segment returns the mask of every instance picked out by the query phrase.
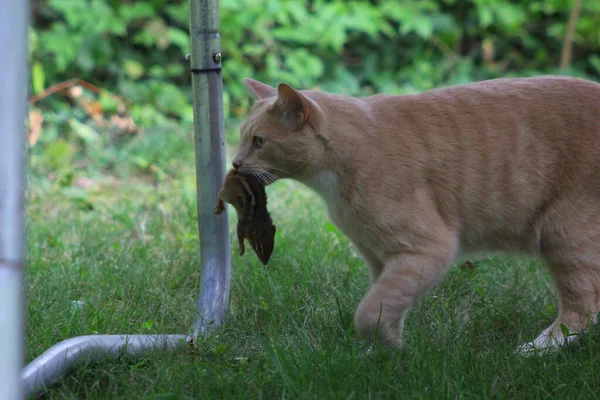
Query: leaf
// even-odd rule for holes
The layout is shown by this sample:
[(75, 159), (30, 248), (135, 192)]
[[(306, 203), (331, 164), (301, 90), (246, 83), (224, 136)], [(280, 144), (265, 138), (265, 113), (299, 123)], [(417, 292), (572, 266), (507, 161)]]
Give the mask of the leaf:
[(42, 113), (36, 110), (34, 110), (29, 113), (29, 119), (28, 140), (29, 144), (32, 148), (36, 144), (40, 136), (41, 132), (42, 124), (44, 119)]
[(45, 87), (45, 73), (43, 65), (39, 62), (35, 62), (32, 66), (31, 74), (32, 76), (32, 82), (33, 90), (35, 94), (39, 94), (43, 92)]
[(181, 4), (177, 4), (166, 6), (165, 10), (168, 16), (172, 19), (185, 26), (189, 26), (189, 2), (186, 1)]
[(46, 149), (44, 154), (46, 158), (46, 161), (50, 169), (55, 170), (61, 170), (67, 168), (70, 164), (72, 157), (72, 150), (68, 143), (62, 139), (59, 139), (49, 145)]
[(118, 128), (118, 129), (127, 133), (132, 133), (136, 131), (136, 125), (132, 118), (127, 117), (123, 117), (116, 115), (112, 115), (111, 119), (111, 123)]
[(560, 328), (562, 333), (565, 338), (569, 336), (569, 331), (568, 327), (564, 324), (560, 324)]
[(479, 6), (477, 12), (478, 10), (479, 18), (479, 22), (482, 28), (487, 28), (493, 21), (493, 14), (491, 9), (486, 5), (482, 6)]
[(325, 230), (329, 232), (336, 233), (336, 235), (339, 231), (337, 227), (331, 222), (327, 222), (325, 225)]
[(138, 20), (152, 17), (156, 13), (151, 4), (143, 2), (137, 2), (133, 4), (124, 4), (121, 8), (119, 14), (127, 23)]
[(152, 328), (154, 324), (155, 323), (151, 320), (147, 320), (149, 321), (144, 321), (141, 326), (142, 330), (148, 330)]
[(144, 68), (143, 64), (135, 60), (129, 59), (125, 59), (123, 62), (123, 67), (127, 75), (132, 79), (136, 80), (143, 76), (145, 72), (145, 68)]
[(38, 51), (39, 47), (39, 35), (33, 27), (29, 27), (28, 32), (28, 52), (30, 57)]
[(220, 355), (224, 353), (228, 350), (228, 348), (226, 344), (220, 343), (222, 344), (218, 344), (215, 348), (215, 353), (216, 355)]
[(74, 133), (86, 143), (94, 143), (98, 142), (100, 138), (98, 134), (94, 129), (87, 125), (80, 122), (72, 118), (68, 120), (69, 125)]
[(598, 55), (594, 54), (595, 55), (590, 56), (589, 61), (591, 66), (595, 69), (598, 74), (600, 74), (600, 58)]
[(414, 28), (416, 32), (421, 38), (428, 39), (432, 36), (433, 30), (433, 26), (430, 19), (424, 19), (414, 24)]
[(107, 91), (102, 89), (99, 94), (98, 101), (105, 112), (117, 112), (119, 108), (119, 101), (111, 94)]
[(311, 78), (315, 78), (319, 77), (323, 74), (324, 68), (323, 62), (319, 58), (312, 55), (305, 49), (298, 49), (289, 55), (286, 59), (285, 63), (290, 69), (294, 73), (298, 75), (303, 75)]
[(310, 30), (308, 33), (303, 30), (300, 30), (290, 26), (285, 27), (281, 27), (273, 30), (273, 37), (279, 40), (286, 41), (291, 41), (296, 42), (302, 44), (309, 44), (315, 41), (311, 36)]
[(100, 121), (102, 119), (103, 109), (101, 103), (98, 101), (93, 100), (91, 101), (87, 99), (82, 99), (82, 108), (89, 114), (92, 119), (96, 121)]
[(164, 49), (170, 44), (170, 40), (167, 35), (168, 31), (168, 28), (164, 20), (160, 18), (154, 18), (147, 23), (144, 28), (146, 32), (148, 32), (154, 38), (155, 44), (159, 49)]
[(172, 44), (173, 44), (180, 48), (182, 52), (187, 52), (189, 49), (189, 37), (188, 33), (182, 30), (173, 28), (168, 28), (167, 35)]
[(486, 38), (482, 41), (481, 48), (482, 46), (483, 59), (487, 62), (492, 62), (494, 58), (495, 50), (494, 44), (490, 38)]
[(184, 73), (185, 69), (183, 65), (179, 63), (172, 63), (167, 65), (165, 70), (166, 72), (166, 76), (173, 77), (180, 76)]

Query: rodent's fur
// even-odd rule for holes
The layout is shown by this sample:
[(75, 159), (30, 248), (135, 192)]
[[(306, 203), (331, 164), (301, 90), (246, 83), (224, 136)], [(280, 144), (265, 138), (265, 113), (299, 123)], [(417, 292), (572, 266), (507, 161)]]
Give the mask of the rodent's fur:
[(236, 210), (238, 219), (236, 232), (239, 244), (239, 254), (244, 256), (245, 250), (244, 240), (247, 240), (263, 265), (267, 265), (274, 248), (274, 237), (276, 230), (267, 208), (267, 198), (265, 189), (262, 183), (252, 176), (243, 176), (231, 168), (227, 175), (224, 184), (218, 195), (218, 201), (214, 211), (218, 216), (225, 210), (224, 202), (232, 204)]

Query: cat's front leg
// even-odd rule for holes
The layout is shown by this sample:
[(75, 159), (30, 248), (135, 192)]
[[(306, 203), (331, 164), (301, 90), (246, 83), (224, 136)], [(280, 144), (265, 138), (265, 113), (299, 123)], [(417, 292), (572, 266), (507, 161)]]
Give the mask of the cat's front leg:
[(359, 252), (362, 256), (366, 262), (369, 268), (370, 273), (371, 283), (372, 284), (376, 281), (380, 274), (383, 269), (384, 265), (383, 261), (374, 254), (369, 248), (358, 243), (354, 243)]
[(448, 269), (455, 257), (457, 249), (457, 242), (452, 234), (442, 242), (437, 241), (436, 245), (427, 246), (427, 251), (419, 254), (399, 254), (387, 260), (380, 275), (357, 308), (354, 321), (356, 330), (361, 337), (372, 334), (384, 344), (393, 347), (400, 347), (402, 343), (402, 332), (405, 314), (417, 299), (421, 297), (438, 283)]

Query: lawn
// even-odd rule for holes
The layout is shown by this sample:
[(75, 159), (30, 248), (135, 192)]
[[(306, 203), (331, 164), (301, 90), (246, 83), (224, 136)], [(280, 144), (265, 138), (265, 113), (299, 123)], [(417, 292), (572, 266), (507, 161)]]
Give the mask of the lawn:
[[(251, 251), (242, 257), (234, 253), (231, 298), (227, 322), (215, 335), (201, 340), (196, 348), (149, 355), (142, 359), (81, 365), (77, 372), (46, 392), (45, 399), (200, 399), (244, 398), (363, 399), (393, 398), (412, 399), (522, 399), (561, 398), (596, 399), (600, 397), (600, 330), (596, 327), (576, 345), (554, 354), (525, 359), (513, 353), (519, 343), (532, 339), (557, 316), (557, 299), (547, 272), (537, 260), (494, 254), (473, 256), (472, 263), (457, 263), (442, 284), (415, 305), (406, 322), (405, 347), (399, 351), (377, 347), (352, 335), (352, 313), (368, 287), (368, 270), (349, 242), (328, 220), (323, 203), (306, 188), (287, 180), (268, 187), (269, 206), (277, 231), (275, 251), (267, 268), (262, 266)], [(132, 166), (136, 157), (119, 156), (109, 170), (91, 173), (92, 168), (74, 168), (69, 184), (56, 185), (41, 168), (30, 173), (28, 199), (27, 362), (57, 342), (76, 335), (130, 333), (188, 333), (195, 316), (199, 271), (193, 150), (189, 131), (167, 136), (159, 132), (147, 133), (132, 147), (142, 155), (151, 146), (160, 146), (155, 167), (142, 172)], [(235, 214), (231, 214), (232, 249), (238, 248), (233, 233)], [(84, 301), (83, 310), (71, 307), (73, 301)], [(235, 148), (235, 135), (228, 134), (230, 150)], [(106, 156), (100, 148), (97, 158)]]

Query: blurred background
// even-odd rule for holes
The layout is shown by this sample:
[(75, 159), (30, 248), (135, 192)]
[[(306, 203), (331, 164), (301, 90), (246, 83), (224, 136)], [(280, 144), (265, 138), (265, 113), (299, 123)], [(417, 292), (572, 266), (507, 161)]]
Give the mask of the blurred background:
[[(238, 121), (247, 113), (251, 99), (241, 80), (247, 76), (274, 85), (282, 81), (303, 89), (312, 88), (352, 95), (416, 93), (436, 87), (498, 77), (558, 73), (600, 79), (600, 1), (537, 0), (432, 0), (410, 1), (378, 0), (224, 0), (220, 1), (225, 111), (228, 145), (235, 145)], [(33, 172), (69, 187), (80, 172), (120, 175), (140, 174), (155, 181), (170, 174), (177, 165), (176, 158), (191, 150), (192, 109), (189, 64), (184, 58), (189, 51), (188, 20), (188, 0), (33, 0), (29, 47), (31, 66), (29, 139)]]

